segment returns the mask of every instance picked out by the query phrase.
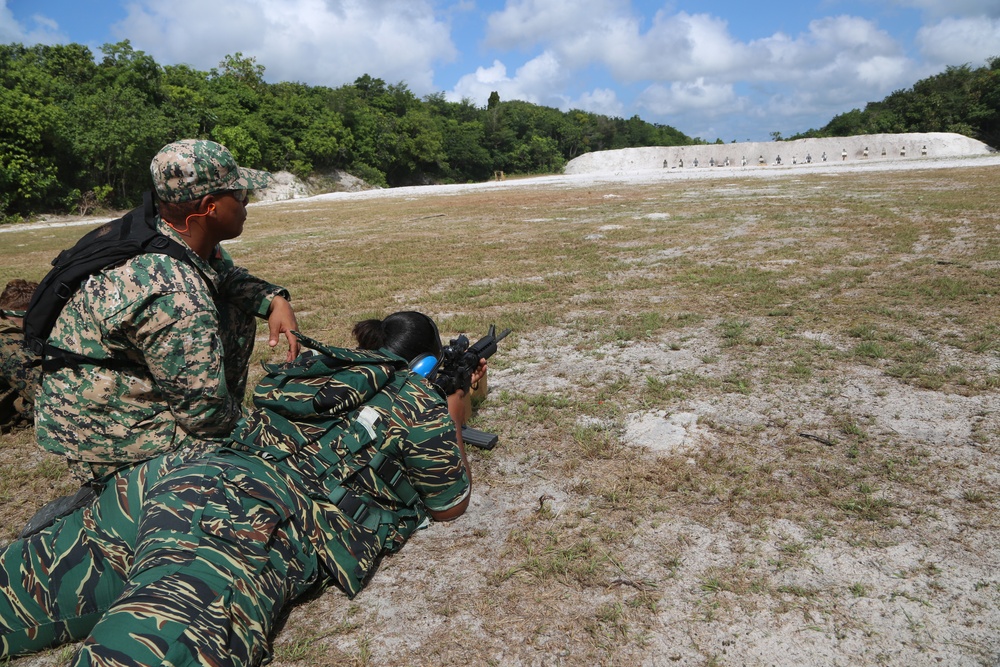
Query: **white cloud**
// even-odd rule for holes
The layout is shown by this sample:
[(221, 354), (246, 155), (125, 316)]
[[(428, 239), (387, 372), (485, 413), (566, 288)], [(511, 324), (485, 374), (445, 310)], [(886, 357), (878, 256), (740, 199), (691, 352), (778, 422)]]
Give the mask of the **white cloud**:
[[(633, 104), (672, 125), (674, 116), (697, 114), (720, 118), (730, 113), (786, 116), (862, 105), (913, 81), (917, 65), (905, 56), (900, 43), (870, 20), (851, 16), (826, 17), (812, 21), (805, 32), (794, 36), (778, 32), (746, 43), (733, 37), (725, 20), (706, 14), (657, 12), (644, 33), (638, 21), (623, 11), (623, 3), (595, 0), (585, 3), (574, 16), (569, 1), (518, 0), (490, 18), (489, 44), (543, 45), (562, 65), (561, 77), (586, 67), (605, 67), (618, 82), (647, 82)], [(749, 88), (745, 94), (737, 95), (734, 86), (742, 81)]]
[(548, 91), (564, 83), (563, 71), (559, 61), (551, 52), (547, 51), (529, 61), (523, 66), (517, 70), (517, 78), (522, 84), (539, 92)]
[(518, 0), (490, 17), (487, 44), (531, 46), (539, 44), (555, 55), (567, 70), (596, 64), (607, 68), (617, 81), (684, 82), (697, 87), (697, 80), (723, 84), (739, 81), (783, 81), (807, 84), (816, 72), (827, 72), (839, 78), (862, 75), (866, 84), (882, 84), (899, 73), (900, 44), (871, 21), (849, 15), (814, 20), (804, 34), (794, 37), (779, 32), (750, 42), (734, 39), (725, 20), (706, 14), (656, 12), (648, 29), (642, 33), (639, 21), (624, 11), (624, 2), (590, 0), (581, 7), (567, 1)]
[(1000, 17), (1000, 4), (994, 0), (895, 0), (895, 4), (905, 7), (911, 7), (923, 10), (929, 15), (939, 17), (947, 16), (972, 18), (982, 16)]
[(531, 94), (524, 90), (516, 80), (508, 77), (506, 67), (502, 62), (496, 59), (490, 67), (478, 67), (474, 73), (462, 76), (451, 91), (445, 96), (451, 100), (470, 99), (480, 106), (485, 105), (492, 91), (497, 91), (502, 100), (518, 99), (531, 102), (535, 101)]
[(895, 40), (868, 20), (849, 16), (823, 18), (810, 22), (807, 32), (794, 39), (780, 33), (751, 42), (750, 47), (756, 56), (751, 60), (753, 69), (748, 78), (768, 81), (811, 82), (815, 85), (825, 85), (822, 80), (839, 80), (856, 75), (862, 64), (892, 58), (902, 57), (902, 48)]
[(513, 77), (508, 77), (506, 65), (496, 59), (491, 67), (478, 67), (475, 72), (461, 77), (452, 91), (447, 94), (448, 99), (456, 100), (467, 98), (481, 105), (485, 105), (492, 91), (497, 91), (502, 100), (521, 100), (533, 103), (565, 108), (568, 101), (566, 97), (559, 94), (565, 82), (565, 74), (557, 58), (548, 51), (529, 61), (516, 70)]
[(856, 64), (857, 81), (862, 84), (865, 89), (872, 90), (888, 90), (910, 79), (912, 68), (909, 60), (901, 56), (884, 56), (878, 55)]
[(700, 91), (692, 100), (701, 99), (711, 86), (723, 86), (740, 81), (757, 82), (780, 82), (801, 87), (878, 90), (900, 84), (913, 69), (896, 40), (867, 19), (848, 16), (821, 18), (810, 23), (807, 31), (795, 37), (780, 32), (745, 43), (731, 36), (726, 20), (706, 14), (657, 12), (647, 30), (641, 33), (639, 21), (622, 11), (624, 3), (607, 0), (589, 0), (574, 15), (570, 1), (518, 0), (489, 18), (488, 44), (515, 43), (524, 46), (541, 44), (569, 70), (595, 65), (607, 68), (617, 81), (663, 83), (676, 93), (681, 90)]
[(667, 81), (680, 79), (690, 81), (699, 77), (721, 76), (728, 79), (727, 74), (743, 67), (751, 54), (747, 45), (740, 43), (729, 34), (727, 21), (704, 14), (691, 15), (683, 12), (670, 16), (660, 11), (656, 16), (648, 33), (624, 37), (632, 46), (626, 45), (623, 50), (609, 50), (606, 58), (612, 70), (620, 76), (628, 76), (629, 71), (633, 80)]
[(624, 106), (613, 89), (601, 88), (582, 94), (577, 100), (568, 102), (567, 108), (571, 108), (614, 117), (620, 117), (624, 115)]
[(404, 81), (417, 95), (433, 92), (433, 72), (435, 63), (453, 60), (457, 54), (447, 23), (437, 18), (430, 0), (410, 0), (401, 3), (388, 0), (342, 0), (334, 3), (321, 0), (248, 0), (228, 7), (224, 16), (212, 21), (192, 21), (190, 17), (202, 14), (203, 0), (179, 0), (166, 4), (152, 0), (141, 0), (128, 6), (128, 16), (113, 28), (118, 36), (130, 39), (135, 48), (146, 51), (162, 63), (186, 63), (200, 69), (215, 68), (225, 55), (240, 52), (266, 66), (267, 80), (302, 81), (315, 85), (339, 86), (367, 73), (393, 83)]
[(490, 15), (487, 20), (487, 31), (486, 44), (491, 47), (506, 48), (520, 47), (528, 48), (540, 42), (551, 43), (558, 34), (573, 40), (573, 36), (600, 30), (601, 26), (627, 16), (629, 2), (622, 0), (509, 0), (503, 10)]
[(793, 38), (781, 33), (750, 43), (754, 57), (748, 61), (753, 71), (734, 73), (734, 81), (746, 81), (762, 89), (755, 97), (755, 105), (767, 116), (799, 116), (810, 113), (827, 115), (824, 122), (840, 111), (864, 105), (912, 82), (918, 73), (918, 65), (904, 54), (901, 46), (886, 32), (877, 28), (871, 21), (855, 17), (841, 16), (819, 19), (811, 22), (806, 32)]
[(660, 11), (654, 16), (651, 28), (644, 35), (640, 29), (640, 21), (628, 11), (629, 3), (610, 0), (588, 0), (581, 2), (566, 0), (523, 0), (510, 3), (504, 10), (489, 17), (486, 45), (499, 48), (528, 47), (540, 44), (557, 55), (566, 67), (583, 67), (595, 62), (606, 66), (623, 81), (664, 80), (722, 72), (733, 67), (745, 58), (744, 47), (728, 36), (726, 21), (703, 14), (689, 15), (683, 11), (673, 16)]
[(712, 116), (724, 115), (739, 111), (743, 104), (737, 97), (732, 86), (728, 84), (715, 84), (707, 82), (702, 76), (688, 82), (674, 82), (668, 85), (654, 84), (646, 88), (638, 97), (636, 103), (640, 108), (644, 108), (657, 115), (683, 114), (693, 111), (703, 112)]
[[(927, 74), (927, 69), (906, 56), (901, 43), (872, 20), (856, 16), (832, 16), (815, 19), (801, 34), (775, 33), (747, 41), (734, 37), (726, 20), (709, 14), (662, 9), (650, 18), (640, 19), (627, 0), (508, 0), (504, 8), (489, 17), (485, 45), (494, 48), (544, 49), (559, 65), (558, 76), (538, 77), (553, 81), (590, 83), (602, 71), (619, 83), (640, 83), (646, 85), (633, 101), (596, 93), (609, 88), (598, 79), (592, 93), (577, 93), (580, 97), (572, 101), (563, 93), (562, 109), (571, 104), (606, 114), (602, 100), (610, 100), (614, 115), (629, 115), (639, 108), (650, 121), (712, 129), (715, 125), (747, 128), (753, 122), (775, 128), (794, 119), (798, 126), (786, 129), (790, 134), (807, 122), (819, 127), (837, 113), (879, 99)], [(514, 97), (542, 103), (559, 96), (526, 83), (517, 76), (503, 81), (508, 93), (501, 92), (502, 100)], [(483, 71), (466, 77), (459, 87), (468, 94), (483, 76)], [(472, 97), (483, 102), (490, 91), (485, 90)], [(973, 5), (976, 0), (955, 0), (958, 4)], [(929, 7), (933, 0), (899, 0), (925, 3)]]
[(59, 33), (59, 26), (57, 22), (47, 17), (35, 14), (32, 18), (41, 28), (44, 31), (55, 33)]
[(467, 75), (462, 79), (473, 81), (477, 83), (490, 85), (509, 82), (505, 65), (498, 60), (495, 60), (492, 66), (488, 68), (479, 67), (471, 78)]
[(22, 41), (23, 30), (16, 20), (11, 12), (6, 5), (6, 0), (0, 0), (0, 40), (4, 43), (9, 43)]
[(969, 64), (974, 67), (982, 66), (989, 57), (1000, 56), (1000, 18), (977, 17), (961, 19), (947, 18), (933, 25), (925, 26), (918, 31), (916, 41), (925, 57), (941, 66)]
[(36, 14), (31, 16), (32, 27), (26, 27), (17, 21), (11, 11), (7, 6), (7, 0), (0, 0), (0, 43), (6, 44), (15, 43), (22, 43), (28, 45), (40, 43), (45, 44), (54, 44), (66, 41), (66, 37), (61, 32), (56, 22), (44, 16)]

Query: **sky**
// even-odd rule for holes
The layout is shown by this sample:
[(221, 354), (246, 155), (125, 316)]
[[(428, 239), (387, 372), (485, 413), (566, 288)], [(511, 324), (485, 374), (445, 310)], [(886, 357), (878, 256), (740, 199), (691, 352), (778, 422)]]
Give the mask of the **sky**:
[(0, 43), (79, 43), (89, 46), (99, 60), (101, 45), (126, 40), (162, 65), (183, 64), (205, 71), (218, 66), (225, 56), (240, 53), (266, 67), (264, 79), (339, 87), (366, 73), (390, 83), (404, 83), (417, 97), (434, 93), (484, 106), (493, 90), (504, 100), (517, 99), (565, 110), (575, 109), (669, 125), (692, 137), (728, 142), (770, 140), (772, 131), (787, 136), (823, 126), (836, 115), (883, 98), (951, 65), (984, 66), (988, 58), (1000, 55), (1000, 0), (399, 0), (101, 0), (0, 0)]

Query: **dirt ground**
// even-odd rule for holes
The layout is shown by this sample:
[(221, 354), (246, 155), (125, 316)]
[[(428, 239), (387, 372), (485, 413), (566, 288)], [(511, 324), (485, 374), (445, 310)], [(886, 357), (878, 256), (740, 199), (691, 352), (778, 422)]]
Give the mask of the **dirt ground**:
[[(605, 340), (592, 330), (559, 324), (520, 333), (502, 349), (489, 376), (490, 396), (479, 408), (475, 425), (499, 432), (502, 441), (494, 452), (472, 451), (475, 491), (468, 513), (455, 522), (429, 526), (383, 564), (365, 591), (352, 601), (332, 590), (296, 606), (276, 639), (274, 665), (513, 665), (776, 666), (979, 666), (1000, 664), (1000, 450), (1000, 391), (964, 391), (917, 387), (850, 357), (858, 342), (838, 329), (798, 328), (781, 344), (789, 355), (822, 349), (823, 366), (799, 376), (776, 374), (767, 355), (747, 343), (734, 346), (726, 318), (707, 317), (656, 335), (626, 342)], [(305, 200), (432, 196), (493, 188), (555, 188), (628, 182), (636, 186), (674, 176), (661, 172), (620, 170), (467, 186), (344, 193)], [(641, 397), (663, 389), (655, 377), (680, 385), (696, 376), (699, 381), (665, 402), (628, 401), (615, 411), (615, 389), (628, 378), (647, 378)], [(959, 363), (985, 377), (1000, 373), (1000, 358), (994, 345), (977, 352), (937, 349), (942, 364)], [(928, 160), (923, 166), (886, 160), (880, 169), (998, 168), (1000, 156)], [(792, 176), (791, 168), (747, 174), (746, 191), (765, 189), (768, 179)], [(18, 667), (67, 664), (68, 650), (14, 661)], [(935, 248), (939, 261), (960, 261), (964, 251), (960, 229), (951, 248)], [(600, 244), (616, 232), (614, 224), (585, 229), (586, 241)], [(763, 336), (777, 336), (770, 321), (749, 319), (743, 325)], [(727, 232), (753, 235), (751, 217)], [(596, 418), (574, 406), (583, 401), (611, 419)], [(596, 294), (574, 294), (583, 312)], [(570, 462), (567, 434), (583, 454)], [(662, 253), (642, 259), (652, 265), (672, 258)], [(259, 205), (296, 207), (296, 201)], [(746, 380), (755, 391), (734, 386)]]

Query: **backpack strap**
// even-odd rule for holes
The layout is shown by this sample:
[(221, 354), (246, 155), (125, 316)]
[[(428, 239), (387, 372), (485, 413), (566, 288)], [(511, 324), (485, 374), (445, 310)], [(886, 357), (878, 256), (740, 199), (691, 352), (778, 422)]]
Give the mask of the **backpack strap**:
[[(67, 367), (96, 366), (116, 370), (136, 367), (140, 363), (121, 359), (99, 359), (58, 348), (48, 342), (52, 330), (64, 307), (87, 277), (116, 264), (147, 253), (163, 254), (194, 266), (187, 247), (157, 230), (157, 211), (151, 190), (143, 193), (143, 205), (126, 213), (123, 217), (87, 234), (72, 248), (64, 251), (52, 262), (53, 268), (35, 291), (24, 319), (25, 347), (37, 357), (32, 366), (40, 364), (44, 372), (52, 372)], [(218, 298), (217, 290), (211, 281), (205, 281), (214, 300)], [(145, 224), (148, 229), (138, 230), (139, 224)]]
[[(389, 425), (387, 414), (371, 409), (374, 414), (357, 420), (368, 422), (367, 428), (375, 432), (373, 440), (359, 446), (350, 447), (348, 456), (332, 469), (337, 472), (320, 480), (325, 497), (350, 519), (377, 534), (389, 551), (395, 551), (419, 525), (423, 516), (420, 509), (419, 494), (410, 482), (401, 461), (385, 453), (380, 447), (385, 440), (385, 432)], [(398, 507), (392, 512), (381, 509), (367, 493), (358, 493), (344, 484), (366, 467), (386, 484), (388, 492), (397, 499)], [(379, 400), (369, 402), (362, 411), (377, 403), (389, 410), (402, 388), (411, 377), (409, 372), (401, 371), (380, 393)]]
[(411, 484), (403, 468), (396, 459), (386, 456), (382, 451), (378, 451), (367, 464), (379, 478), (387, 484), (404, 505), (413, 506), (420, 496)]
[(333, 504), (349, 519), (353, 522), (377, 533), (385, 520), (383, 513), (372, 505), (369, 499), (341, 485), (328, 495), (328, 500)]
[(128, 369), (134, 369), (142, 364), (138, 362), (124, 359), (108, 358), (96, 358), (90, 357), (56, 347), (46, 342), (43, 349), (45, 355), (38, 361), (32, 362), (32, 366), (40, 364), (44, 373), (52, 372), (69, 367), (77, 369), (85, 365), (96, 366), (117, 371)]
[[(142, 250), (146, 253), (155, 253), (164, 254), (176, 260), (185, 262), (194, 266), (190, 258), (188, 247), (161, 233), (157, 232), (147, 243)], [(155, 231), (156, 221), (158, 213), (154, 203), (152, 191), (145, 191), (143, 195), (142, 216), (145, 224)], [(137, 208), (130, 212), (125, 233), (129, 231), (139, 209)], [(215, 288), (211, 281), (206, 281), (213, 297), (217, 296)]]
[[(365, 494), (359, 494), (341, 484), (327, 494), (327, 499), (332, 503), (354, 522), (364, 526), (370, 530), (378, 532), (381, 526), (394, 524), (396, 520), (391, 513), (382, 511), (373, 505), (372, 499)], [(380, 479), (387, 484), (403, 505), (396, 513), (404, 514), (418, 503), (419, 495), (410, 483), (401, 465), (395, 460), (378, 451), (367, 464)]]

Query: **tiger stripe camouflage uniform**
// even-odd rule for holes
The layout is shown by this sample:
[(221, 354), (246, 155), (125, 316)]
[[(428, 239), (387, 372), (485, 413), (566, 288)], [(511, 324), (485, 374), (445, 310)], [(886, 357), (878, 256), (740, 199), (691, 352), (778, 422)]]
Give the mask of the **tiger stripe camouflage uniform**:
[(426, 510), (447, 510), (466, 499), (470, 486), (445, 401), (393, 355), (326, 348), (309, 341), (322, 355), (304, 355), (291, 364), (273, 368), (255, 392), (255, 409), (241, 422), (231, 446), (196, 460), (176, 455), (164, 455), (115, 478), (92, 506), (78, 511), (29, 539), (13, 542), (0, 556), (0, 657), (25, 653), (86, 637), (76, 665), (257, 665), (267, 656), (268, 640), (283, 607), (315, 586), (333, 583), (352, 597), (360, 591), (385, 553), (396, 551), (426, 518)]
[[(287, 291), (256, 278), (234, 264), (228, 253), (220, 248), (209, 262), (188, 251), (194, 266), (158, 253), (144, 254), (89, 278), (67, 304), (50, 334), (50, 345), (91, 358), (130, 361), (126, 367), (112, 369), (92, 364), (69, 365), (44, 374), (36, 403), (36, 437), (40, 446), (68, 458), (80, 478), (98, 477), (111, 470), (170, 451), (217, 446), (239, 419), (256, 328), (255, 316), (265, 316), (273, 296), (289, 297)], [(180, 235), (161, 219), (156, 222), (160, 232), (182, 243)]]

